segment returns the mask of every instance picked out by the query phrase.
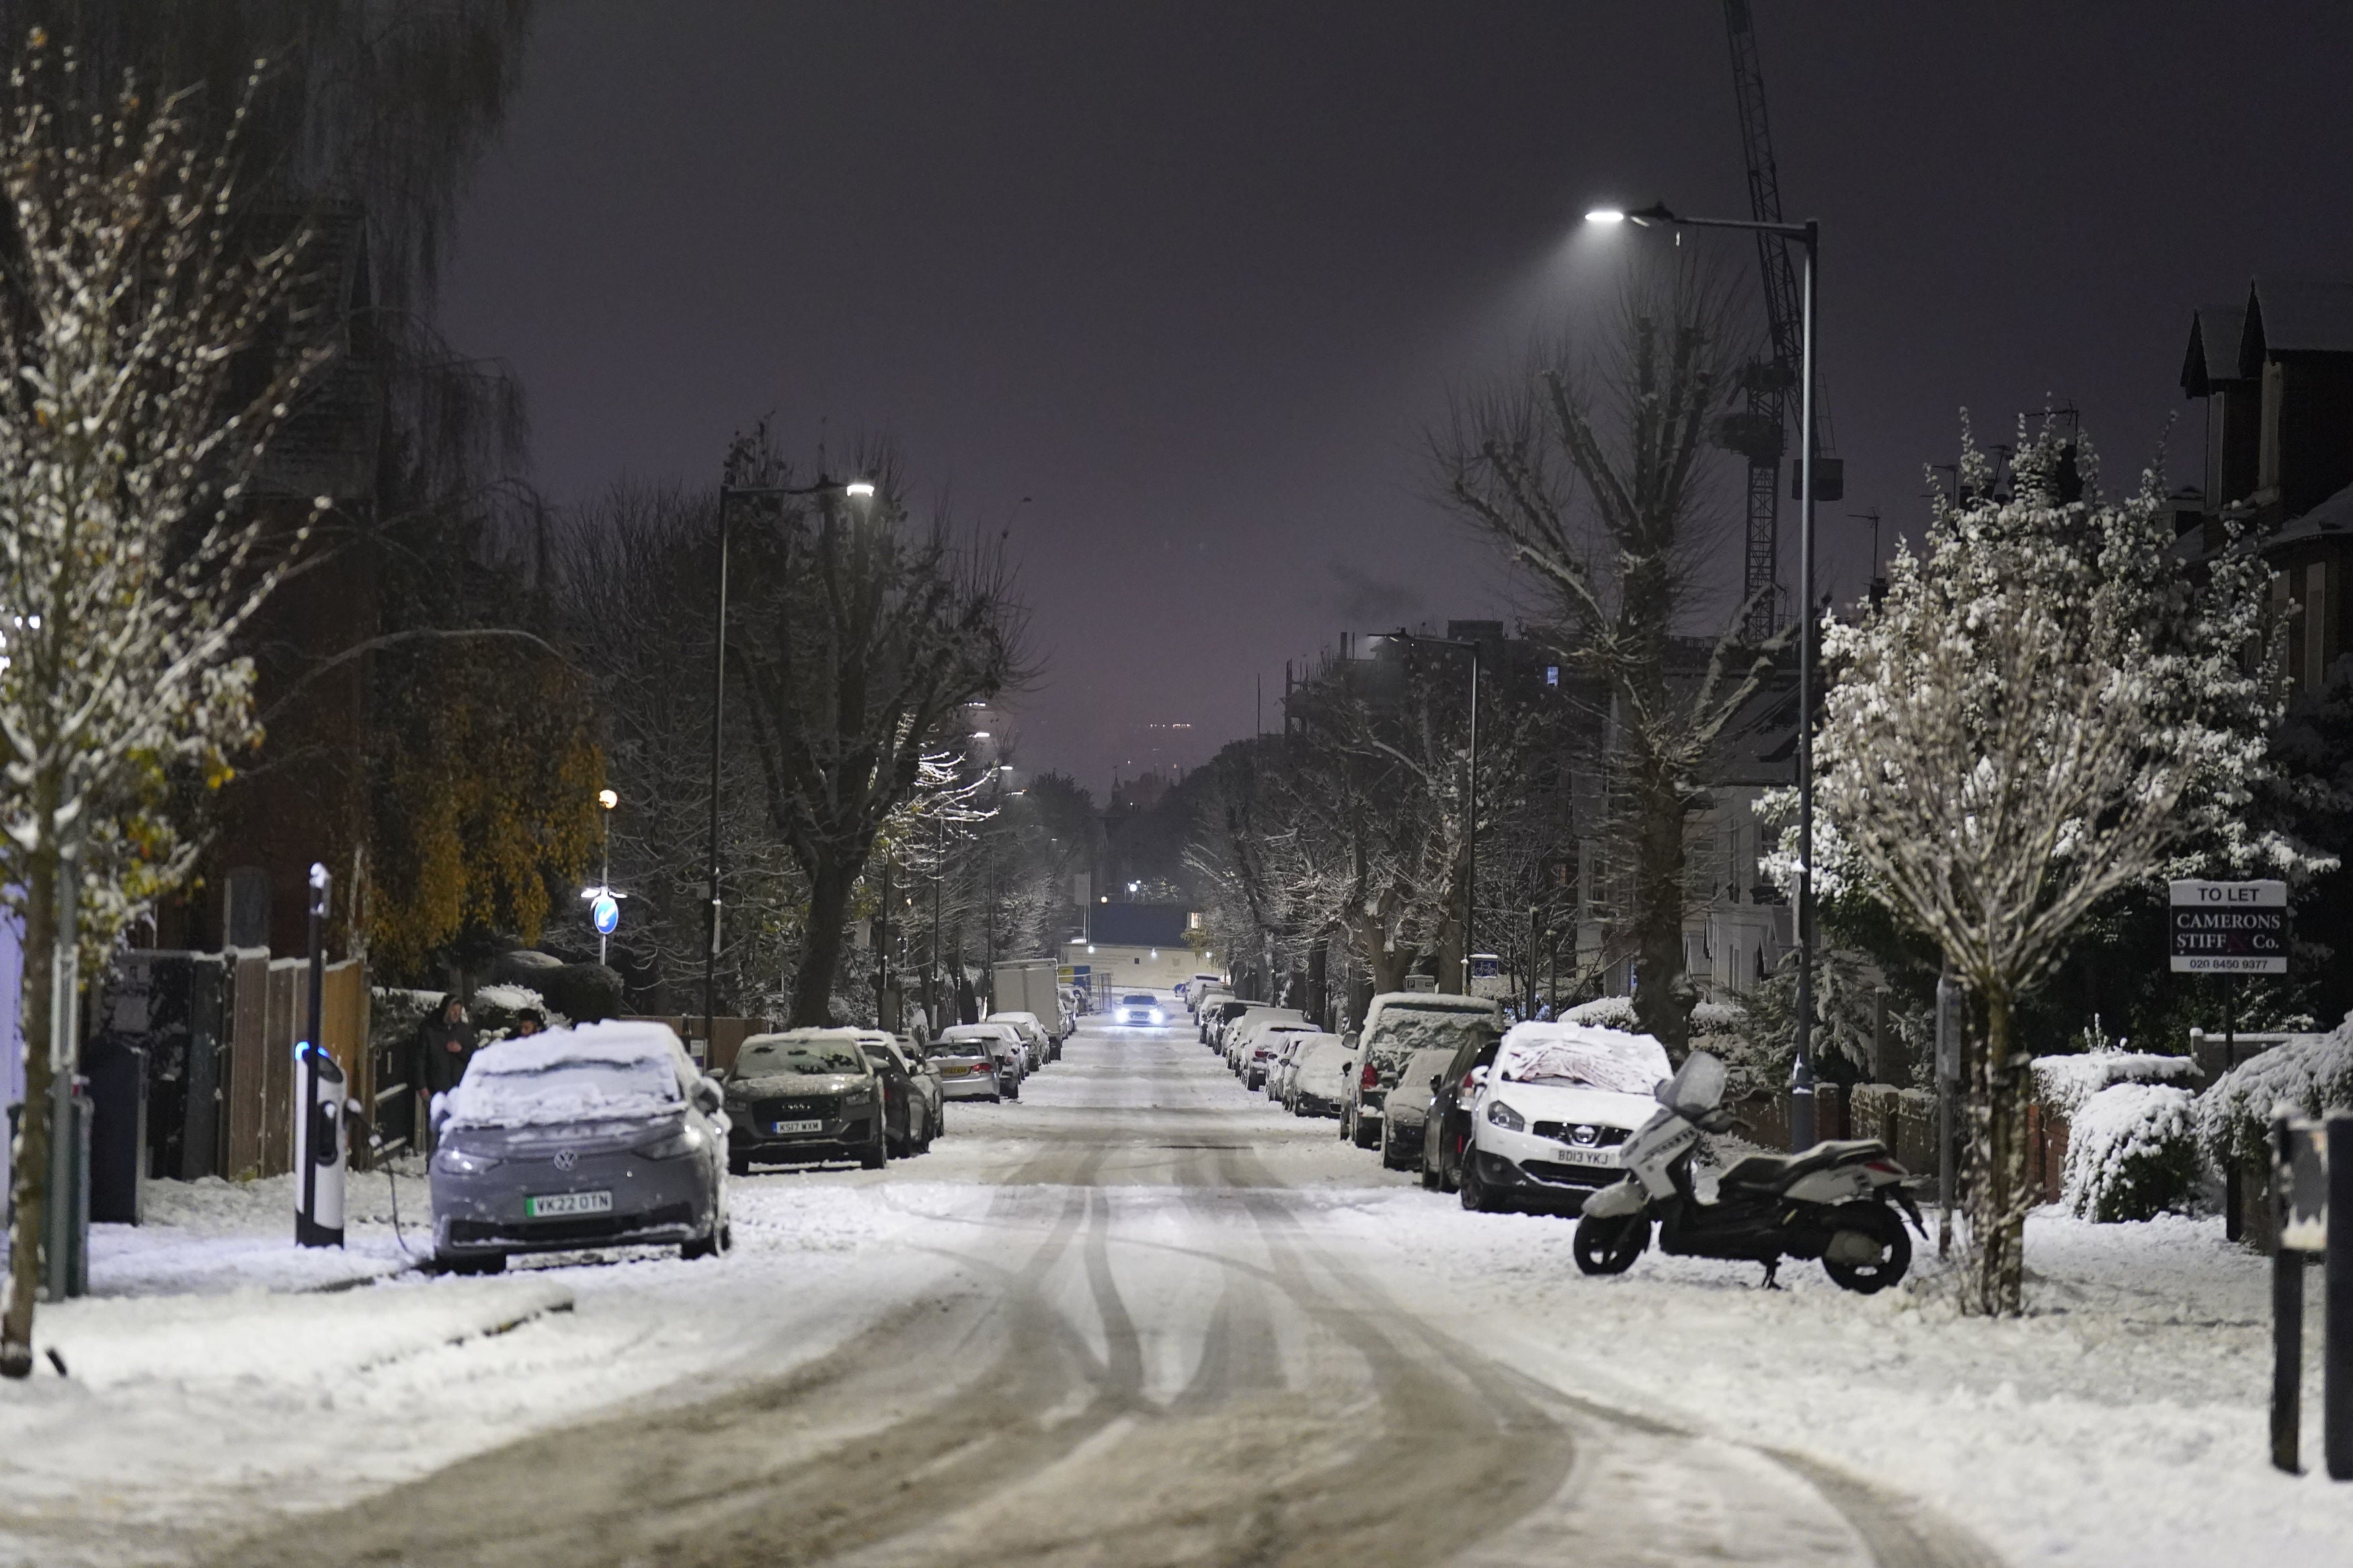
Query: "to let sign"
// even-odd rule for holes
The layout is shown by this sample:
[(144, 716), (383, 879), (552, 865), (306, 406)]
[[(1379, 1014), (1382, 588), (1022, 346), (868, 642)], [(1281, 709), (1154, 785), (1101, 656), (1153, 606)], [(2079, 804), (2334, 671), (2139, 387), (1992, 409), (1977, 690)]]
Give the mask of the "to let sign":
[(2287, 972), (2288, 934), (2285, 883), (2275, 879), (2233, 882), (2183, 879), (2170, 882), (2170, 969), (2177, 973), (2284, 974)]

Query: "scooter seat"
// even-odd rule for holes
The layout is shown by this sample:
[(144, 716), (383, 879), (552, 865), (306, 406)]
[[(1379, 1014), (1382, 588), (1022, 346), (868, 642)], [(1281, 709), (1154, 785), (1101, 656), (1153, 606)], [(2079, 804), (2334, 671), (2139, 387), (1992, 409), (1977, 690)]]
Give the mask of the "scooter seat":
[(1885, 1144), (1876, 1140), (1825, 1141), (1802, 1152), (1789, 1155), (1755, 1155), (1745, 1158), (1723, 1172), (1719, 1185), (1771, 1190), (1788, 1184), (1810, 1172), (1855, 1160), (1888, 1153)]

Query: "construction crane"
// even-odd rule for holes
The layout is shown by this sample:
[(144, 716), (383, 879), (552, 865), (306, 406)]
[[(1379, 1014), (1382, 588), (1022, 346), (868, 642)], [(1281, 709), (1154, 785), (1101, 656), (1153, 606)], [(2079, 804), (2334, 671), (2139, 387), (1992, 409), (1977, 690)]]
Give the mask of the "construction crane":
[[(1746, 407), (1717, 421), (1717, 444), (1748, 458), (1743, 587), (1747, 637), (1759, 643), (1772, 636), (1779, 621), (1778, 519), (1781, 459), (1802, 363), (1801, 308), (1798, 282), (1784, 238), (1761, 232), (1756, 236), (1767, 311), (1770, 355), (1744, 366), (1739, 383)], [(1747, 0), (1724, 0), (1752, 218), (1758, 223), (1784, 223), (1753, 23)], [(1842, 496), (1841, 464), (1826, 456), (1830, 449), (1827, 419), (1817, 412), (1816, 501), (1839, 500)]]

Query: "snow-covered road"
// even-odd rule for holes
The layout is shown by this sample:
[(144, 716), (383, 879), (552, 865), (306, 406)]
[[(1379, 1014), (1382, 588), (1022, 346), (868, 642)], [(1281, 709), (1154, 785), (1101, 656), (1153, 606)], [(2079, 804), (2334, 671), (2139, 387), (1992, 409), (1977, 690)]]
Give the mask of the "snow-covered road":
[(1560, 1220), (1473, 1214), (1240, 1088), (1189, 1031), (1091, 1027), (1011, 1105), (954, 1104), (936, 1150), (882, 1172), (768, 1173), (734, 1184), (735, 1251), (695, 1264), (660, 1254), (535, 1259), (496, 1280), (402, 1278), (326, 1295), (290, 1291), (398, 1265), (382, 1176), (354, 1186), (353, 1256), (296, 1255), (274, 1185), (159, 1185), (154, 1225), (100, 1237), (97, 1299), (43, 1310), (41, 1338), (73, 1371), (0, 1389), (0, 1563), (433, 1564), (1431, 1563), (2340, 1563), (2353, 1546), (2353, 1488), (2274, 1475), (2263, 1465), (2264, 1265), (2198, 1220), (2102, 1227), (2042, 1215), (2030, 1229), (2035, 1312), (2016, 1324), (1959, 1320), (1924, 1258), (1922, 1288), (1852, 1298), (1801, 1266), (1767, 1294), (1749, 1268), (1650, 1256), (1622, 1279), (1582, 1279)]

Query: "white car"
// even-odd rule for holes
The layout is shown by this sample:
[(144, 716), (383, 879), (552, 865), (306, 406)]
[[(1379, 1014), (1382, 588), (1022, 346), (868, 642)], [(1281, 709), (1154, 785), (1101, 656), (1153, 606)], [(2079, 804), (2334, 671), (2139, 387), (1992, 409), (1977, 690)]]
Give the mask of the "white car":
[(1114, 1022), (1123, 1026), (1158, 1026), (1165, 1022), (1165, 1012), (1157, 997), (1147, 994), (1124, 994), (1113, 1013)]
[(1287, 1088), (1289, 1107), (1296, 1116), (1339, 1117), (1346, 1083), (1353, 1072), (1354, 1058), (1343, 1037), (1328, 1036), (1309, 1037), (1291, 1073)]
[(1026, 1011), (1006, 1010), (988, 1014), (982, 1022), (1011, 1026), (1027, 1044), (1027, 1069), (1035, 1072), (1054, 1056), (1054, 1042), (1036, 1014)]
[(1657, 1110), (1654, 1088), (1672, 1074), (1665, 1052), (1654, 1037), (1575, 1022), (1523, 1022), (1507, 1031), (1472, 1102), (1470, 1145), (1463, 1152), (1461, 1187), (1462, 1206), (1479, 1212), (1521, 1207), (1574, 1215), (1592, 1191), (1621, 1178), (1621, 1144)]
[(1271, 1019), (1255, 1023), (1247, 1034), (1240, 1050), (1240, 1073), (1246, 1088), (1257, 1091), (1269, 1088), (1277, 1061), (1289, 1039), (1298, 1034), (1321, 1032), (1316, 1026), (1303, 1020)]
[(1275, 1054), (1269, 1065), (1263, 1091), (1270, 1100), (1289, 1108), (1292, 1083), (1297, 1068), (1304, 1054), (1314, 1041), (1321, 1038), (1336, 1038), (1318, 1028), (1285, 1028), (1276, 1032)]
[(1249, 1049), (1258, 1032), (1271, 1023), (1304, 1024), (1304, 1014), (1299, 1010), (1275, 1007), (1266, 1004), (1250, 1004), (1247, 1009), (1227, 1022), (1219, 1038), (1219, 1047), (1230, 1070), (1240, 1077), (1248, 1078)]

